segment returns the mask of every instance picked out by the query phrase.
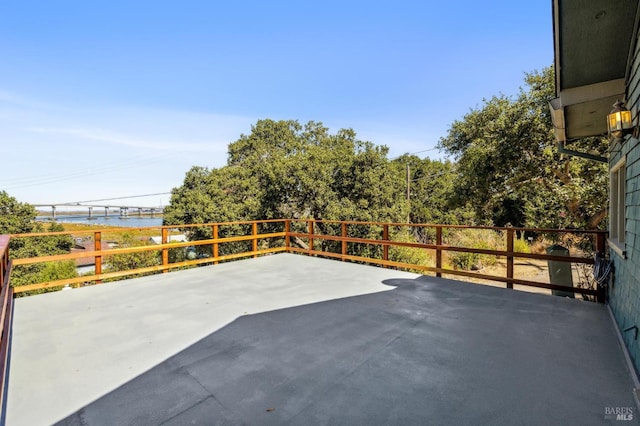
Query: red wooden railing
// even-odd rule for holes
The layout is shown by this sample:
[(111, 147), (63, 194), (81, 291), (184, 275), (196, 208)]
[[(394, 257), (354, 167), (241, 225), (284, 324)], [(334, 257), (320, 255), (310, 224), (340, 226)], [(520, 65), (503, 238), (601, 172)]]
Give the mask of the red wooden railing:
[[(67, 260), (90, 256), (95, 258), (95, 275), (13, 287), (16, 293), (64, 285), (78, 286), (88, 282), (98, 283), (104, 280), (137, 274), (169, 271), (178, 268), (280, 252), (298, 253), (372, 264), (387, 267), (395, 267), (435, 273), (437, 277), (446, 274), (502, 282), (509, 288), (518, 285), (563, 291), (597, 297), (598, 301), (604, 302), (604, 292), (597, 288), (578, 288), (517, 278), (514, 272), (514, 263), (517, 258), (557, 261), (584, 264), (594, 264), (593, 257), (562, 256), (519, 252), (514, 250), (515, 233), (528, 232), (551, 234), (583, 234), (592, 237), (594, 249), (604, 254), (606, 232), (600, 231), (446, 225), (342, 221), (325, 221), (310, 219), (279, 219), (269, 220), (180, 225), (182, 230), (198, 227), (210, 228), (211, 238), (195, 241), (168, 243), (169, 231), (175, 227), (161, 226), (162, 244), (102, 250), (103, 232), (114, 233), (113, 229), (92, 231), (95, 247), (95, 251), (33, 258), (13, 259), (13, 266), (53, 261)], [(506, 261), (506, 273), (503, 277), (477, 272), (445, 268), (443, 264), (443, 253), (458, 252), (504, 257)], [(454, 246), (444, 243), (444, 232), (457, 229), (492, 230), (506, 234), (505, 250), (496, 250)], [(103, 272), (102, 267), (105, 260), (110, 256), (145, 251), (160, 251), (162, 264), (123, 271)], [(419, 265), (391, 260), (389, 256), (389, 246), (418, 248), (435, 252), (435, 266)], [(183, 247), (211, 245), (211, 257), (170, 263), (169, 250)], [(434, 243), (394, 241), (389, 228), (399, 229), (404, 227), (432, 231)], [(349, 249), (349, 244), (365, 244), (382, 248), (379, 258), (354, 255)], [(225, 243), (250, 241), (250, 249), (236, 253), (221, 255), (220, 249)], [(351, 227), (368, 227), (380, 230), (378, 238), (365, 238), (350, 236)], [(246, 226), (245, 235), (237, 235), (219, 238), (220, 228), (229, 226)], [(336, 241), (338, 251), (330, 251), (319, 249), (314, 241)], [(46, 235), (68, 235), (69, 232), (18, 234), (11, 237), (22, 238)], [(276, 247), (258, 248), (260, 240), (276, 241)], [(258, 228), (265, 225), (280, 230), (260, 233)], [(306, 247), (294, 244), (293, 240), (306, 242)], [(333, 233), (320, 230), (330, 227), (337, 230)], [(131, 231), (131, 229), (120, 229), (119, 232)], [(74, 231), (74, 236), (83, 233)], [(155, 228), (137, 228), (141, 230)]]
[[(308, 248), (288, 247), (287, 251), (306, 254), (374, 264), (387, 267), (398, 267), (435, 273), (439, 277), (445, 274), (469, 277), (505, 283), (507, 288), (513, 288), (514, 284), (593, 296), (603, 304), (606, 297), (602, 288), (586, 289), (520, 279), (514, 276), (514, 260), (518, 258), (565, 262), (581, 264), (594, 264), (594, 259), (590, 257), (563, 256), (518, 252), (514, 251), (514, 243), (516, 232), (531, 232), (549, 234), (582, 234), (594, 236), (594, 249), (603, 254), (605, 250), (606, 231), (589, 230), (568, 230), (533, 228), (491, 227), (456, 225), (444, 225), (342, 221), (322, 221), (310, 219), (294, 219), (289, 222), (306, 223), (306, 232), (288, 232), (289, 238), (294, 237), (305, 238), (308, 242)], [(443, 268), (443, 252), (462, 252), (506, 257), (506, 276), (489, 275), (476, 272)], [(454, 246), (443, 244), (443, 233), (444, 229), (486, 229), (506, 232), (506, 250), (496, 250)], [(422, 248), (435, 251), (435, 266), (418, 265), (389, 260), (389, 246)], [(389, 236), (389, 227), (401, 228), (405, 227), (431, 229), (435, 231), (435, 244), (428, 244), (413, 242), (390, 241)], [(382, 258), (376, 259), (348, 254), (348, 243), (366, 244), (383, 247)], [(348, 225), (382, 227), (382, 239), (348, 237)], [(316, 249), (312, 241), (317, 239), (341, 242), (341, 252), (320, 251)], [(324, 234), (316, 232), (319, 223), (340, 225), (340, 235)]]
[[(11, 327), (14, 293), (67, 285), (79, 286), (86, 282), (100, 283), (107, 279), (124, 277), (140, 273), (168, 272), (172, 269), (262, 255), (279, 252), (298, 253), (372, 264), (388, 267), (404, 268), (434, 273), (438, 276), (445, 274), (470, 277), (502, 282), (509, 288), (513, 288), (514, 284), (583, 294), (596, 297), (602, 304), (605, 300), (604, 290), (579, 288), (519, 279), (514, 276), (514, 260), (518, 258), (545, 260), (587, 264), (594, 264), (592, 257), (560, 256), (519, 252), (514, 250), (515, 232), (529, 232), (553, 234), (584, 234), (592, 237), (595, 249), (604, 254), (606, 232), (600, 231), (483, 227), (373, 222), (324, 221), (309, 219), (280, 219), (270, 220), (180, 225), (181, 231), (196, 227), (211, 228), (211, 238), (196, 241), (169, 243), (170, 226), (161, 227), (162, 244), (103, 250), (102, 240), (105, 232), (114, 233), (113, 229), (105, 230), (72, 232), (74, 235), (93, 234), (94, 250), (89, 252), (9, 260), (9, 238), (26, 238), (50, 235), (69, 235), (71, 232), (62, 232), (0, 236), (0, 406), (4, 407), (4, 401), (8, 375), (7, 370), (11, 338)], [(45, 262), (70, 260), (91, 255), (95, 260), (95, 271), (94, 275), (14, 287), (10, 287), (10, 277), (13, 266)], [(442, 254), (447, 252), (463, 252), (505, 257), (506, 261), (506, 276), (501, 276), (444, 268)], [(495, 250), (445, 245), (443, 236), (446, 229), (488, 229), (504, 232), (506, 236), (506, 250)], [(159, 250), (161, 265), (103, 273), (103, 264), (111, 255)], [(390, 260), (389, 247), (410, 247), (435, 251), (435, 266), (419, 265)], [(429, 244), (416, 242), (394, 241), (389, 228), (409, 227), (433, 231), (435, 243)], [(211, 246), (212, 257), (175, 262), (170, 262), (169, 250), (179, 248), (204, 245)], [(350, 254), (349, 244), (364, 244), (382, 248), (380, 258), (375, 258)], [(380, 231), (377, 238), (365, 238), (350, 236), (349, 227), (373, 227)], [(250, 241), (250, 249), (243, 251), (221, 255), (221, 246), (230, 243)], [(242, 235), (236, 235), (220, 238), (221, 229), (229, 226), (244, 227), (251, 230)], [(337, 251), (328, 251), (317, 247), (316, 241), (336, 241)], [(336, 230), (335, 234), (324, 232), (330, 225)], [(261, 249), (259, 241), (272, 242)], [(260, 233), (260, 226), (268, 228), (266, 232)], [(117, 231), (128, 232), (131, 228)], [(136, 228), (140, 230), (155, 228)], [(376, 235), (375, 231), (367, 235)]]
[[(112, 229), (107, 230), (85, 231), (73, 232), (74, 235), (93, 234), (95, 245), (95, 251), (63, 254), (31, 258), (13, 259), (13, 266), (39, 263), (70, 260), (87, 257), (95, 257), (95, 271), (93, 275), (18, 286), (14, 287), (14, 292), (18, 293), (66, 285), (80, 286), (84, 283), (93, 282), (99, 283), (108, 279), (125, 277), (131, 275), (159, 272), (167, 272), (172, 269), (236, 259), (286, 251), (285, 246), (258, 249), (258, 241), (280, 238), (284, 241), (286, 235), (285, 228), (285, 219), (273, 220), (244, 221), (217, 223), (180, 225), (179, 229), (186, 230), (193, 228), (211, 228), (213, 238), (201, 240), (184, 242), (169, 242), (169, 230), (177, 228), (172, 226), (166, 226), (160, 227), (162, 243), (160, 244), (108, 249), (102, 249), (103, 234), (117, 232)], [(144, 252), (147, 251), (160, 251), (162, 264), (127, 270), (103, 273), (103, 265), (108, 257), (114, 255)], [(174, 249), (205, 245), (212, 246), (212, 256), (202, 259), (188, 260), (170, 263), (169, 258), (169, 250)], [(247, 251), (223, 255), (219, 255), (219, 247), (223, 244), (242, 241), (251, 241), (251, 249)], [(251, 232), (246, 235), (238, 235), (222, 238), (217, 237), (221, 226), (241, 226), (246, 225), (251, 227)], [(11, 238), (26, 238), (38, 236), (69, 235), (71, 232), (59, 232), (24, 234), (12, 234)], [(278, 232), (257, 233), (259, 224), (279, 224), (284, 229)], [(157, 229), (151, 226), (150, 228), (122, 228), (117, 230), (119, 233)]]
[(2, 410), (2, 418), (0, 421), (4, 425), (4, 411), (7, 385), (8, 375), (8, 362), (11, 339), (11, 328), (13, 305), (13, 290), (9, 283), (12, 265), (9, 256), (9, 236), (0, 236), (0, 334), (0, 406)]

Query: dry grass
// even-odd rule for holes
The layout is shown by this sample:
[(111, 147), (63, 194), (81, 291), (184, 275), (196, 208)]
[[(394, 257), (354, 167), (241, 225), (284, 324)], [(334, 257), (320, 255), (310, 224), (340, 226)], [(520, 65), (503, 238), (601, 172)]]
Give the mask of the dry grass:
[[(141, 228), (126, 228), (115, 226), (91, 224), (71, 223), (60, 223), (63, 227), (65, 231), (70, 233), (75, 237), (92, 237), (93, 235), (85, 231), (101, 231), (103, 240), (119, 240), (125, 232), (133, 234), (134, 238), (146, 238), (161, 235), (161, 227)], [(46, 230), (51, 223), (52, 222), (40, 222)], [(180, 234), (180, 232), (171, 230), (168, 234), (173, 235)]]

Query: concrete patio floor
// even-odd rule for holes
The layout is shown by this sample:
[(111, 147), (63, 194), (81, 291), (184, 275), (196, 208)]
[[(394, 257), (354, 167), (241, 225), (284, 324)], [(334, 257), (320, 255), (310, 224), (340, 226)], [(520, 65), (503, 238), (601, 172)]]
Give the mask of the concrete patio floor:
[(70, 425), (249, 424), (437, 424), (615, 424), (611, 409), (632, 409), (634, 423), (639, 418), (633, 395), (633, 382), (606, 307), (592, 303), (471, 284), (362, 265), (289, 254), (280, 254), (15, 300), (6, 424), (11, 425), (43, 425), (57, 423)]

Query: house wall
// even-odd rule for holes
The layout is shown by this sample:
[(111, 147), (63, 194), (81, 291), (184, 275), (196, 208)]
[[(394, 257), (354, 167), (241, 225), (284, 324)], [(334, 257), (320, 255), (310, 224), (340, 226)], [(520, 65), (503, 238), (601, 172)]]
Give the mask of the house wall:
[[(625, 141), (613, 144), (610, 149), (610, 167), (618, 163), (620, 159), (626, 157), (625, 245), (626, 259), (617, 252), (610, 250), (610, 256), (614, 264), (614, 272), (609, 288), (609, 302), (619, 327), (621, 331), (633, 326), (640, 326), (640, 140), (629, 136)], [(632, 112), (636, 126), (640, 123), (640, 43), (636, 42), (634, 55), (627, 87), (627, 106)], [(634, 340), (634, 331), (622, 332), (626, 345), (638, 371), (640, 371), (640, 338)]]

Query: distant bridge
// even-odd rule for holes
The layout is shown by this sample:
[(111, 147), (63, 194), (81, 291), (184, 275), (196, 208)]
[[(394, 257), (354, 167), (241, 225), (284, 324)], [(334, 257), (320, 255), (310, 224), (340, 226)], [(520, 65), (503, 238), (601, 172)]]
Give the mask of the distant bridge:
[(130, 210), (137, 211), (137, 215), (141, 216), (144, 214), (150, 214), (152, 218), (157, 213), (163, 213), (164, 207), (131, 206), (96, 204), (74, 203), (51, 203), (49, 204), (31, 204), (37, 208), (51, 208), (52, 218), (55, 219), (57, 214), (57, 208), (61, 207), (88, 208), (88, 216), (90, 219), (94, 217), (93, 209), (104, 209), (104, 216), (109, 216), (109, 211), (118, 212), (120, 217), (130, 217)]

